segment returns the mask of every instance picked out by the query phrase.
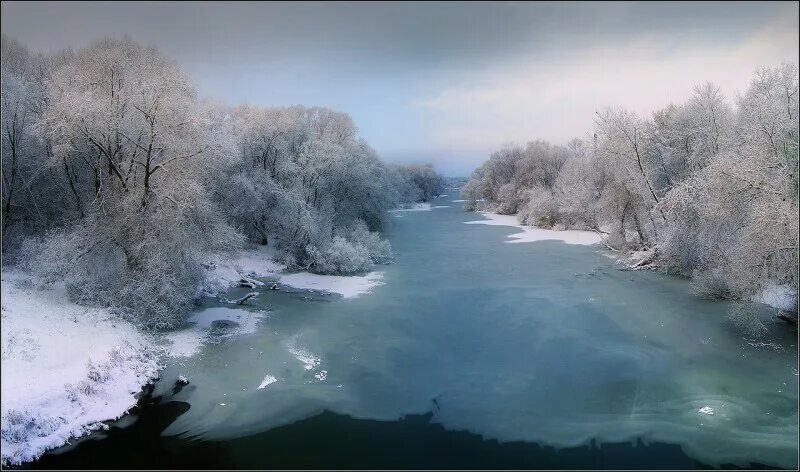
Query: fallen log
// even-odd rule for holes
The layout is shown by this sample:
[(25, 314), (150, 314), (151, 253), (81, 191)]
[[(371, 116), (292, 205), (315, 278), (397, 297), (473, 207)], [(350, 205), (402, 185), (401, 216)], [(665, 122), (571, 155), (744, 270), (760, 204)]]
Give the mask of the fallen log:
[(257, 286), (261, 286), (265, 284), (264, 283), (252, 278), (248, 277), (243, 277), (239, 280), (238, 285), (239, 287), (256, 288)]
[(248, 294), (241, 298), (234, 300), (231, 301), (231, 303), (234, 303), (238, 305), (241, 305), (248, 300), (257, 296), (258, 294), (257, 292), (253, 292)]
[(256, 292), (251, 292), (243, 297), (236, 299), (231, 300), (221, 296), (217, 296), (217, 299), (224, 303), (242, 305), (248, 300), (257, 296), (259, 294)]

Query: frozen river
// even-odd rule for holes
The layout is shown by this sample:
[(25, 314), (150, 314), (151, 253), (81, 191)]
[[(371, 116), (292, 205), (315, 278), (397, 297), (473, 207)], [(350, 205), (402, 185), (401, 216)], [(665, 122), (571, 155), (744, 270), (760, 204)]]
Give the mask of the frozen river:
[[(514, 228), (463, 223), (482, 218), (443, 196), (431, 211), (394, 212), (385, 233), (393, 245), (395, 264), (380, 267), (384, 284), (355, 298), (265, 289), (250, 307), (233, 309), (209, 302), (203, 309), (210, 318), (227, 317), (251, 328), (249, 333), (226, 337), (232, 323), (212, 323), (212, 339), (195, 356), (170, 360), (152, 394), (157, 400), (107, 431), (58, 454), (49, 453), (32, 467), (216, 467), (239, 468), (348, 467), (620, 468), (631, 467), (691, 468), (699, 465), (762, 465), (797, 468), (798, 409), (796, 337), (784, 326), (770, 321), (768, 337), (750, 341), (726, 321), (727, 304), (695, 298), (687, 281), (651, 272), (619, 271), (600, 246), (570, 245), (555, 240), (506, 244)], [(192, 383), (175, 394), (172, 389), (175, 377), (185, 375)], [(231, 298), (249, 290), (235, 289)]]

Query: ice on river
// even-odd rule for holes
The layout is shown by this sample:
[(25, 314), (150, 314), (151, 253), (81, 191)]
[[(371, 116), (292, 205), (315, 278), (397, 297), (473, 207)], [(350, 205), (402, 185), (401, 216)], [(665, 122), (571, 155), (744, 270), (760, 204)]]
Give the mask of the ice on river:
[(508, 243), (516, 243), (531, 242), (547, 240), (559, 240), (568, 244), (589, 245), (599, 243), (602, 239), (600, 235), (592, 231), (572, 230), (552, 230), (523, 225), (519, 223), (515, 215), (502, 215), (486, 212), (479, 213), (488, 219), (483, 220), (469, 221), (465, 224), (475, 224), (495, 226), (508, 226), (521, 229), (522, 232), (509, 235), (508, 238), (511, 239)]
[(307, 272), (302, 272), (283, 275), (280, 278), (280, 282), (292, 287), (304, 289), (311, 289), (336, 293), (340, 294), (345, 298), (351, 298), (366, 293), (370, 292), (373, 288), (385, 284), (382, 280), (383, 276), (382, 272), (374, 271), (362, 276), (344, 276), (315, 274)]
[[(270, 316), (259, 323), (255, 333), (205, 350), (202, 355), (167, 366), (166, 379), (184, 372), (196, 388), (182, 390), (180, 399), (192, 405), (163, 432), (219, 440), (244, 436), (306, 418), (326, 409), (360, 418), (394, 421), (406, 414), (434, 411), (434, 421), (449, 430), (464, 430), (500, 441), (528, 441), (555, 447), (637, 440), (678, 444), (689, 456), (710, 465), (759, 463), (792, 469), (798, 465), (797, 337), (776, 323), (768, 323), (768, 333), (756, 343), (746, 339), (726, 320), (730, 304), (694, 297), (687, 281), (650, 271), (621, 271), (595, 247), (579, 244), (498, 244), (509, 231), (464, 225), (471, 217), (455, 207), (434, 214), (406, 213), (404, 218), (392, 218), (387, 231), (396, 254), (396, 263), (381, 269), (392, 282), (368, 295), (345, 300), (334, 297), (308, 299), (277, 290), (252, 302), (270, 308)], [(262, 390), (254, 388), (266, 373), (281, 379)]]

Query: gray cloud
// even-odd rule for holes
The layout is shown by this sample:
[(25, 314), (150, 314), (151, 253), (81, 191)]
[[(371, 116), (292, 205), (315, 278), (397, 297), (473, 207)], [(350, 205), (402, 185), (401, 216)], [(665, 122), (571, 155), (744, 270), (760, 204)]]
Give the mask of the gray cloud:
[[(602, 86), (627, 93), (623, 105), (646, 108), (653, 104), (654, 91), (634, 79), (637, 74), (657, 81), (660, 87), (683, 92), (691, 82), (739, 75), (745, 81), (756, 64), (741, 45), (759, 45), (756, 50), (777, 49), (768, 59), (797, 55), (797, 2), (572, 2), (351, 2), (221, 3), (113, 2), (3, 2), (2, 31), (36, 50), (51, 51), (66, 47), (80, 47), (100, 37), (125, 35), (155, 46), (182, 65), (195, 81), (201, 94), (233, 102), (246, 101), (262, 105), (317, 104), (349, 111), (366, 137), (386, 158), (399, 160), (432, 159), (453, 173), (465, 173), (491, 149), (506, 140), (538, 137), (558, 140), (584, 131), (591, 119), (591, 108), (575, 102), (571, 96), (619, 100), (619, 95), (601, 95), (587, 74), (609, 74), (608, 69), (626, 70), (634, 86), (618, 87), (619, 80), (610, 74)], [(783, 19), (779, 30), (770, 39), (770, 26)], [(646, 45), (649, 62), (639, 54), (638, 44)], [(709, 54), (708, 70), (703, 70), (703, 54)], [(786, 31), (795, 36), (792, 45), (786, 41)], [(563, 91), (562, 83), (581, 90)]]

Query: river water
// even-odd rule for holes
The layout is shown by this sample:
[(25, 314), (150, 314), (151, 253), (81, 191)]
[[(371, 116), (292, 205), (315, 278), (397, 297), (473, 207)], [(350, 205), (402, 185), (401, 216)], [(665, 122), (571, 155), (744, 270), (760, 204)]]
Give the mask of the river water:
[[(370, 467), (407, 468), (684, 468), (758, 465), (797, 468), (798, 414), (797, 339), (785, 326), (769, 321), (770, 333), (761, 340), (748, 340), (725, 320), (728, 304), (693, 297), (687, 281), (651, 272), (619, 271), (601, 248), (546, 241), (507, 245), (505, 236), (519, 231), (509, 227), (463, 224), (480, 218), (444, 196), (432, 211), (393, 213), (386, 230), (395, 254), (395, 263), (380, 267), (385, 284), (355, 298), (266, 289), (241, 316), (260, 319), (253, 334), (226, 337), (224, 324), (195, 357), (171, 359), (148, 402), (108, 430), (46, 455), (32, 467), (223, 467), (227, 468)], [(192, 382), (177, 392), (172, 383), (181, 374)], [(232, 310), (207, 300), (204, 313)], [(230, 298), (246, 292), (235, 288)]]

